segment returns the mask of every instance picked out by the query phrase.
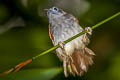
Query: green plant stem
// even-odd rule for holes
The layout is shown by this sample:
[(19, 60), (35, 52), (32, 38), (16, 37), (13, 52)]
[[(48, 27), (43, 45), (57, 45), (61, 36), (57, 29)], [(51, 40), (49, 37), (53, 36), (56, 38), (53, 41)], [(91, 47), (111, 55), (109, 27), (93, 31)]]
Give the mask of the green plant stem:
[[(116, 17), (120, 15), (120, 12), (119, 12), (115, 14), (114, 15), (109, 17), (95, 25), (90, 28), (94, 29), (107, 22)], [(34, 57), (33, 56), (33, 60), (37, 58), (50, 52), (54, 50), (60, 46), (58, 45), (55, 46), (45, 51), (38, 55)], [(79, 33), (76, 35), (72, 37), (65, 41), (63, 42), (66, 43), (67, 43), (76, 38), (88, 32), (85, 30), (83, 31), (80, 33)]]

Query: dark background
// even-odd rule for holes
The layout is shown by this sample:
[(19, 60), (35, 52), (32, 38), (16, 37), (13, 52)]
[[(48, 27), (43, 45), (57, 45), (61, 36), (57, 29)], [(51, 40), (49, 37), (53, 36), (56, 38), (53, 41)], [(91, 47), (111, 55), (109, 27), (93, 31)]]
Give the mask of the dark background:
[[(48, 20), (44, 11), (45, 8), (49, 8), (53, 6), (56, 6), (72, 14), (78, 18), (79, 22), (82, 27), (92, 26), (112, 15), (120, 11), (120, 0), (0, 0), (0, 72), (2, 72), (9, 69), (13, 67), (17, 64), (30, 58), (37, 55), (53, 46), (48, 34)], [(55, 54), (55, 50), (37, 59), (30, 64), (25, 67), (21, 70), (19, 72), (1, 77), (0, 80), (52, 80), (50, 79), (57, 80), (63, 80), (61, 79), (68, 80), (107, 80), (105, 79), (112, 80), (120, 80), (120, 16), (119, 16), (114, 19), (104, 24), (97, 28), (93, 31), (93, 35), (91, 37), (91, 43), (87, 46), (90, 48), (97, 54), (94, 58), (94, 65), (91, 66), (88, 71), (84, 76), (80, 77), (75, 76), (77, 77), (70, 76), (67, 78), (65, 78), (62, 69), (62, 64), (59, 60)]]

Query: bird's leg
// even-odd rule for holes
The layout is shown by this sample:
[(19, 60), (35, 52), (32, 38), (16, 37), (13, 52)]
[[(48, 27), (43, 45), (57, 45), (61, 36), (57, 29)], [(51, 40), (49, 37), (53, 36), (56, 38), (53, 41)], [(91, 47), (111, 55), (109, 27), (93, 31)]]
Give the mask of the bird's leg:
[(73, 60), (71, 56), (72, 55), (67, 55), (65, 50), (64, 45), (65, 45), (63, 41), (62, 43), (61, 40), (58, 44), (61, 48), (63, 52), (64, 53), (61, 53), (62, 56), (66, 58), (71, 60), (72, 63), (73, 61)]
[(64, 47), (65, 43), (61, 41), (59, 42), (58, 43), (58, 44), (62, 50), (63, 52), (60, 54), (64, 57), (67, 57)]
[(92, 31), (91, 27), (86, 27), (85, 30), (87, 30), (87, 33), (84, 34), (82, 40), (86, 45), (90, 42), (89, 37), (88, 39), (88, 35), (92, 35)]
[(61, 41), (59, 42), (58, 43), (58, 44), (62, 50), (63, 52), (61, 54), (63, 57), (63, 63), (64, 73), (65, 77), (68, 77), (68, 67), (69, 63), (68, 65), (69, 61), (69, 58), (71, 58), (67, 55), (64, 47), (65, 43)]

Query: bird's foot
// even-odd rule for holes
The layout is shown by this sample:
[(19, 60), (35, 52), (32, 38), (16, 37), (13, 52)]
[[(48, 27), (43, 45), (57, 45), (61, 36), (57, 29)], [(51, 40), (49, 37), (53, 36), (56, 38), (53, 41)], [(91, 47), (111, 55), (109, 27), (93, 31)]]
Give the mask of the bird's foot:
[(82, 40), (85, 44), (85, 45), (89, 45), (88, 44), (90, 41), (88, 37), (90, 36), (88, 35), (92, 35), (92, 31), (91, 27), (87, 27), (84, 29), (88, 32), (84, 34)]
[(65, 59), (67, 56), (67, 55), (64, 47), (65, 43), (61, 41), (59, 42), (58, 43), (58, 44), (62, 50), (63, 52), (62, 51), (61, 56), (63, 56)]
[(59, 44), (60, 48), (64, 49), (64, 47), (65, 43), (61, 41), (59, 43), (58, 41), (58, 46)]
[(90, 35), (92, 35), (92, 28), (91, 27), (87, 27), (84, 29), (88, 31), (86, 32)]

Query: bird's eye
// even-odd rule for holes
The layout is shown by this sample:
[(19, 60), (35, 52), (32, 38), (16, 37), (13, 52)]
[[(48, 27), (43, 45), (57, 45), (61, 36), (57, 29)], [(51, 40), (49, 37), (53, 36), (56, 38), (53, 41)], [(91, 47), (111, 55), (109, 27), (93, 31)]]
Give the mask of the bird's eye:
[(54, 7), (53, 9), (54, 11), (58, 11), (58, 8)]

